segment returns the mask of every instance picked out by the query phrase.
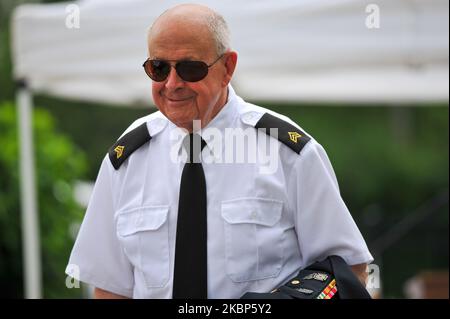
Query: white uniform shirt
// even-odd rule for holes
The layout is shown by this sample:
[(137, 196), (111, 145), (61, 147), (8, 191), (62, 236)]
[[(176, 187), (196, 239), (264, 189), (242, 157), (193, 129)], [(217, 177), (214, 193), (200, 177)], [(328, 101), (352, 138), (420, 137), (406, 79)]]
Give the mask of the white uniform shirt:
[[(208, 144), (201, 153), (207, 188), (207, 208), (208, 298), (239, 298), (247, 291), (268, 292), (296, 275), (298, 270), (330, 255), (340, 255), (350, 265), (373, 261), (363, 238), (340, 195), (333, 169), (323, 148), (312, 138), (298, 154), (275, 138), (267, 138), (277, 146), (276, 155), (269, 168), (260, 158), (232, 164), (224, 163), (227, 143), (217, 138), (213, 141), (204, 132), (211, 128), (225, 136), (229, 136), (228, 128), (257, 130), (252, 128), (265, 112), (292, 123), (288, 118), (244, 101), (229, 87), (228, 102), (201, 134)], [(132, 298), (171, 298), (172, 290), (179, 190), (181, 174), (184, 165), (180, 151), (181, 139), (173, 140), (175, 125), (158, 111), (134, 122), (126, 133), (145, 122), (152, 140), (137, 149), (116, 171), (107, 155), (103, 160), (89, 205), (72, 252), (66, 272), (79, 280), (111, 292)], [(261, 143), (256, 152), (261, 152)]]

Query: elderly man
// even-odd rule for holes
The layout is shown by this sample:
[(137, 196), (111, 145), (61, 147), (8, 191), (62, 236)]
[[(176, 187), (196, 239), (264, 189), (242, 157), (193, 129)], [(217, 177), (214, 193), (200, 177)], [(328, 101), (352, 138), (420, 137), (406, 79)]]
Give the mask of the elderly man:
[[(324, 150), (315, 140), (287, 118), (246, 102), (237, 96), (230, 84), (237, 62), (237, 53), (230, 49), (229, 32), (223, 17), (208, 8), (198, 5), (180, 5), (166, 11), (155, 21), (148, 34), (149, 56), (143, 66), (152, 83), (153, 100), (160, 111), (135, 121), (112, 147), (102, 163), (90, 203), (73, 250), (67, 272), (78, 279), (94, 285), (96, 298), (238, 298), (248, 291), (268, 292), (294, 277), (299, 270), (316, 261), (331, 255), (341, 256), (363, 283), (367, 263), (373, 260), (359, 231), (340, 196), (334, 173)], [(258, 157), (249, 156), (243, 161), (236, 160), (243, 148)], [(232, 143), (229, 137), (238, 138), (243, 134), (247, 144)], [(268, 148), (271, 154), (265, 158), (258, 156)]]

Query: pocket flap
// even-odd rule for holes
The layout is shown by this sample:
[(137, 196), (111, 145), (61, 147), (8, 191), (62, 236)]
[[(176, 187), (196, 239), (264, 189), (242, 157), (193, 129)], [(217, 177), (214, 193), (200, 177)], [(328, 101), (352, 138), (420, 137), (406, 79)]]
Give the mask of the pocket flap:
[(128, 236), (138, 232), (145, 231), (150, 231), (159, 229), (161, 226), (167, 219), (169, 208), (168, 206), (149, 206), (137, 208), (119, 213), (117, 219), (117, 231), (120, 236)]
[(243, 198), (241, 199), (236, 199), (222, 202), (221, 209), (222, 217), (230, 224), (248, 223), (264, 225), (265, 226), (273, 226), (279, 221), (281, 216), (283, 203), (277, 200), (260, 198)]

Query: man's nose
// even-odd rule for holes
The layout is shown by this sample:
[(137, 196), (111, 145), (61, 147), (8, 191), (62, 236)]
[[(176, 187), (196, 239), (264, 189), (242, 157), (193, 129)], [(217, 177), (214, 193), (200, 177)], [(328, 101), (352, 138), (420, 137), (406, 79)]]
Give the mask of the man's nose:
[(184, 85), (184, 81), (179, 77), (176, 71), (175, 67), (171, 67), (170, 72), (167, 78), (166, 83), (165, 85), (167, 89), (175, 89)]

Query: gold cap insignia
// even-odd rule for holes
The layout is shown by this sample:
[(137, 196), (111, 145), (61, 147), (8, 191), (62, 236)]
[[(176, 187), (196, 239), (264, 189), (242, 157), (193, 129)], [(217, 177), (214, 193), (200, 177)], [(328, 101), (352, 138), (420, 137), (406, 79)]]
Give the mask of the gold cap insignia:
[(120, 146), (118, 146), (113, 150), (116, 152), (116, 156), (118, 160), (122, 155), (124, 150), (124, 146), (118, 145)]
[(297, 143), (297, 139), (302, 136), (302, 135), (297, 132), (288, 132), (291, 142), (292, 140), (295, 143)]

